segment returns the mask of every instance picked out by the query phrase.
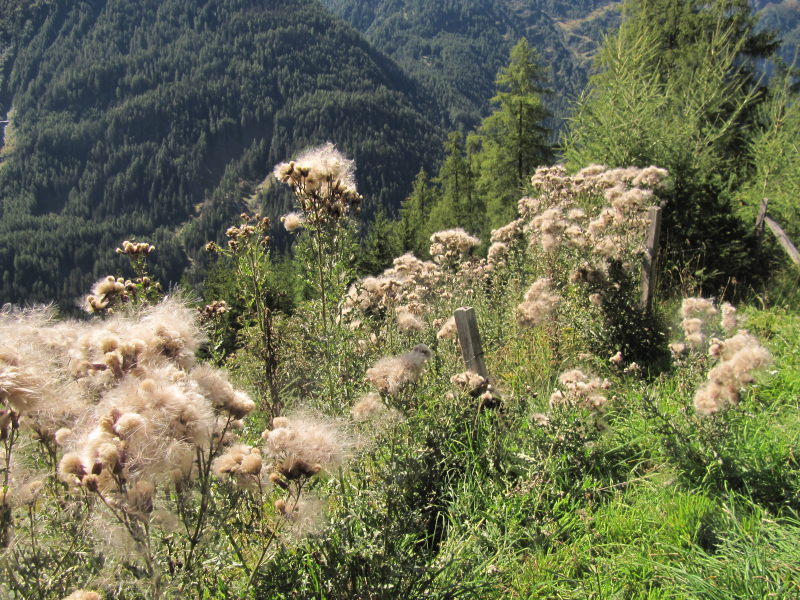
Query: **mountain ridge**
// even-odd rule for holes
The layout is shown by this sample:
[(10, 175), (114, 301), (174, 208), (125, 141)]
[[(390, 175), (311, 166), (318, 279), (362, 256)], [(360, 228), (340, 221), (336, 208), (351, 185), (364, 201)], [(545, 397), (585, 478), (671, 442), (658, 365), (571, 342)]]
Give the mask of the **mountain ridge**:
[[(391, 57), (410, 74), (440, 95), (448, 108), (451, 126), (467, 131), (473, 128), (487, 113), (490, 98), (494, 95), (496, 72), (506, 63), (511, 47), (523, 36), (538, 51), (542, 65), (550, 71), (553, 94), (546, 102), (555, 116), (550, 124), (554, 130), (560, 128), (572, 102), (578, 95), (587, 81), (591, 58), (606, 28), (616, 24), (613, 15), (620, 2), (606, 0), (586, 0), (582, 2), (507, 0), (471, 0), (430, 3), (420, 0), (322, 0), (324, 4), (362, 32), (368, 40)], [(569, 19), (580, 20), (580, 29), (574, 32), (574, 37), (581, 40), (582, 47), (570, 42), (559, 24)], [(607, 20), (600, 28), (593, 25), (598, 18)], [(606, 9), (592, 17), (598, 9)]]
[[(420, 166), (434, 161), (440, 138), (436, 102), (388, 58), (371, 46), (352, 27), (333, 17), (315, 0), (264, 3), (245, 0), (165, 1), (145, 0), (135, 5), (117, 0), (97, 3), (54, 0), (38, 8), (39, 26), (28, 26), (29, 39), (4, 37), (5, 72), (0, 117), (12, 113), (13, 152), (6, 145), (0, 176), (0, 271), (3, 301), (37, 301), (78, 296), (96, 278), (123, 266), (112, 250), (127, 236), (150, 237), (159, 248), (164, 279), (176, 282), (188, 257), (201, 260), (200, 247), (222, 230), (274, 164), (308, 146), (333, 141), (359, 164), (359, 184), (369, 207), (399, 204)], [(276, 190), (264, 200), (274, 217), (290, 200)], [(181, 227), (180, 241), (172, 232)]]

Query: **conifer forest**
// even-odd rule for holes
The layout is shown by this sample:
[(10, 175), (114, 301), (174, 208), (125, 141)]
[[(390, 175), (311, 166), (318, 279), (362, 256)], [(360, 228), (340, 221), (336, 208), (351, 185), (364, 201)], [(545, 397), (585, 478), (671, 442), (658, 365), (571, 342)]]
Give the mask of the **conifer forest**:
[(800, 4), (790, 0), (0, 0), (0, 600), (449, 600), (464, 599), (663, 600), (800, 599), (800, 71)]

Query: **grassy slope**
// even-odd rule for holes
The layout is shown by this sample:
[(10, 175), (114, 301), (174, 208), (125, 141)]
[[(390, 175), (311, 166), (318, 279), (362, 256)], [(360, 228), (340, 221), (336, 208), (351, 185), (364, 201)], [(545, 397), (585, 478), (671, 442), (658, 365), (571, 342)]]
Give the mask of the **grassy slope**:
[(415, 392), (422, 409), (391, 434), (342, 481), (331, 522), (321, 537), (311, 539), (271, 566), (262, 591), (280, 598), (283, 577), (303, 590), (284, 597), (367, 598), (747, 598), (800, 597), (800, 521), (797, 400), (800, 389), (800, 313), (782, 308), (744, 310), (747, 326), (774, 353), (774, 365), (734, 409), (717, 418), (698, 419), (688, 407), (706, 372), (689, 365), (649, 381), (622, 375), (615, 378), (614, 401), (605, 418), (606, 428), (599, 435), (581, 426), (574, 413), (546, 428), (534, 424), (533, 414), (545, 410), (555, 371), (533, 332), (501, 341), (501, 330), (491, 326), (499, 307), (477, 307), (489, 351), (488, 364), (506, 395), (506, 411), (477, 413), (463, 397), (454, 404), (443, 402), (448, 374), (459, 370), (459, 356), (445, 352)]
[[(612, 401), (600, 424), (579, 410), (551, 413), (549, 425), (539, 425), (536, 414), (546, 410), (557, 374), (575, 365), (570, 357), (558, 362), (545, 344), (543, 329), (518, 330), (511, 315), (524, 287), (514, 278), (493, 297), (463, 290), (437, 300), (432, 309), (438, 315), (468, 301), (476, 308), (490, 370), (505, 401), (501, 410), (478, 410), (474, 398), (454, 392), (449, 377), (463, 368), (454, 342), (436, 342), (431, 331), (401, 334), (391, 323), (364, 353), (351, 345), (364, 333), (345, 331), (336, 352), (340, 373), (333, 402), (313, 393), (320, 355), (308, 352), (303, 309), (281, 327), (285, 367), (294, 380), (286, 391), (287, 415), (299, 407), (343, 415), (367, 387), (361, 378), (377, 357), (396, 354), (423, 340), (436, 350), (419, 382), (402, 393), (407, 418), (361, 424), (362, 448), (353, 464), (310, 484), (308, 492), (326, 506), (326, 517), (309, 537), (284, 540), (278, 553), (267, 560), (254, 579), (255, 595), (246, 592), (236, 558), (223, 537), (210, 535), (205, 570), (214, 586), (196, 592), (205, 599), (241, 598), (354, 599), (554, 598), (747, 599), (800, 597), (800, 420), (796, 419), (800, 389), (800, 314), (796, 308), (796, 291), (778, 296), (771, 308), (742, 307), (745, 326), (770, 349), (775, 362), (744, 395), (739, 405), (714, 417), (698, 418), (691, 408), (693, 394), (709, 368), (700, 357), (649, 378), (622, 374), (602, 358), (589, 359), (593, 372), (612, 380)], [(80, 541), (85, 557), (64, 576), (68, 589), (103, 586), (109, 597), (148, 598), (148, 581), (134, 570), (120, 575), (120, 588), (131, 592), (118, 597), (103, 576), (104, 549), (89, 539)], [(242, 438), (255, 444), (267, 423), (265, 415), (250, 415)], [(196, 598), (177, 576), (165, 574), (164, 585)], [(230, 364), (240, 377), (255, 366), (245, 357)], [(562, 356), (573, 356), (566, 330), (560, 340)], [(671, 322), (676, 303), (665, 303), (657, 309)], [(28, 552), (23, 518), (19, 530), (20, 548)], [(43, 577), (50, 577), (52, 564), (41, 562)], [(797, 289), (797, 274), (785, 277)]]
[[(637, 409), (638, 386), (632, 385), (618, 400), (606, 443), (606, 455), (622, 451), (628, 476), (616, 481), (601, 478), (585, 480), (585, 498), (571, 498), (572, 506), (556, 516), (558, 543), (533, 548), (531, 552), (505, 559), (501, 578), (514, 597), (573, 597), (726, 598), (793, 597), (800, 593), (799, 553), (800, 523), (797, 519), (798, 464), (794, 455), (800, 442), (796, 392), (800, 386), (800, 315), (783, 310), (761, 311), (748, 311), (750, 329), (766, 339), (775, 357), (776, 376), (766, 378), (727, 419), (719, 460), (730, 462), (730, 474), (723, 478), (712, 460), (703, 472), (690, 473), (688, 465), (661, 452), (664, 439), (657, 431), (658, 420), (644, 419)], [(683, 387), (679, 375), (659, 381), (648, 391), (657, 395), (662, 412), (675, 424), (686, 419), (682, 415), (691, 401), (691, 388)], [(708, 457), (699, 439), (689, 439), (686, 444)]]

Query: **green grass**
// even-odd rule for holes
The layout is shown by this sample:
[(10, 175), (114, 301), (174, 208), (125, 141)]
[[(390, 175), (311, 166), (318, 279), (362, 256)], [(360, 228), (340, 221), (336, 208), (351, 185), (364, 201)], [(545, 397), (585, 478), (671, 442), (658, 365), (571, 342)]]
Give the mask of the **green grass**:
[[(447, 598), (783, 598), (800, 597), (800, 523), (797, 519), (800, 472), (796, 460), (800, 435), (796, 391), (800, 385), (800, 318), (787, 310), (752, 310), (747, 311), (748, 327), (765, 340), (775, 358), (773, 373), (765, 373), (739, 405), (717, 418), (700, 420), (687, 410), (702, 373), (677, 372), (649, 382), (625, 377), (615, 382), (615, 406), (608, 412), (602, 431), (575, 428), (580, 416), (573, 414), (543, 430), (527, 417), (545, 407), (553, 373), (540, 349), (530, 354), (530, 335), (520, 336), (488, 357), (510, 394), (505, 414), (479, 416), (470, 426), (451, 428), (439, 457), (437, 517), (441, 530), (436, 547), (413, 551), (425, 576), (415, 580), (421, 587), (405, 589), (402, 597)], [(421, 423), (438, 430), (454, 416), (438, 402), (427, 405), (404, 434), (419, 441)], [(366, 577), (347, 592), (358, 598), (399, 598)], [(426, 537), (407, 532), (406, 544), (392, 548), (397, 560)], [(346, 514), (365, 501), (361, 491), (340, 509)], [(400, 457), (390, 452), (371, 465), (389, 465)], [(348, 597), (322, 592), (318, 597)]]
[[(325, 506), (325, 518), (311, 535), (284, 538), (256, 574), (253, 589), (247, 590), (221, 538), (207, 560), (219, 573), (197, 588), (170, 581), (188, 597), (211, 599), (235, 598), (356, 600), (391, 599), (731, 599), (800, 598), (800, 418), (800, 315), (788, 308), (745, 309), (746, 327), (767, 345), (775, 360), (735, 406), (714, 417), (699, 418), (691, 408), (694, 391), (705, 378), (705, 370), (688, 364), (649, 377), (622, 374), (600, 357), (583, 359), (592, 370), (612, 380), (611, 402), (601, 419), (579, 409), (550, 412), (550, 423), (542, 426), (534, 414), (549, 411), (548, 400), (560, 371), (572, 365), (573, 355), (556, 362), (542, 330), (504, 329), (500, 320), (508, 310), (478, 303), (479, 319), (487, 330), (487, 362), (504, 397), (501, 409), (479, 410), (477, 400), (465, 394), (452, 396), (449, 376), (463, 368), (453, 343), (441, 344), (420, 381), (402, 393), (406, 416), (379, 427), (369, 424), (351, 425), (363, 443), (350, 464), (311, 483), (308, 492)], [(359, 373), (379, 356), (402, 352), (428, 334), (394, 335), (341, 365), (344, 373)], [(99, 581), (73, 565), (68, 583), (52, 585), (59, 591)], [(367, 388), (352, 375), (340, 393), (349, 403)], [(118, 585), (124, 598), (148, 597), (147, 583)], [(266, 420), (257, 416), (242, 435), (255, 438)], [(314, 399), (299, 392), (292, 402), (309, 408)], [(93, 570), (102, 573), (104, 557), (92, 553)], [(343, 401), (334, 411), (341, 416), (349, 409)], [(343, 348), (355, 342), (349, 338), (339, 341)]]

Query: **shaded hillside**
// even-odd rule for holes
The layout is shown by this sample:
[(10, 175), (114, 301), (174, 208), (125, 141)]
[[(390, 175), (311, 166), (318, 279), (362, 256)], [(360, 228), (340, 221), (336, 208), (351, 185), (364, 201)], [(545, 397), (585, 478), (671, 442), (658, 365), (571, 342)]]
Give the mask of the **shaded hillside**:
[[(62, 0), (35, 4), (5, 0), (1, 18), (0, 120), (9, 120), (0, 155), (0, 300), (13, 302), (72, 298), (85, 291), (90, 282), (117, 264), (113, 249), (127, 236), (145, 237), (156, 242), (165, 279), (176, 282), (185, 263), (184, 248), (192, 253), (223, 226), (274, 163), (311, 144), (333, 141), (359, 164), (358, 183), (369, 205), (398, 203), (422, 163), (432, 161), (439, 142), (436, 107), (396, 65), (374, 49), (352, 28), (333, 17), (316, 1), (164, 0), (81, 2)], [(286, 200), (268, 192), (267, 199), (272, 205)], [(173, 233), (184, 222), (180, 237)]]
[(800, 0), (754, 0), (755, 7), (759, 12), (761, 23), (766, 27), (779, 31), (783, 41), (783, 46), (780, 53), (782, 58), (788, 63), (795, 61), (795, 54), (800, 43)]
[[(593, 59), (605, 35), (616, 30), (620, 22), (621, 2), (616, 0), (449, 0), (442, 2), (428, 2), (424, 0), (321, 0), (328, 6), (359, 29), (377, 47), (388, 54), (411, 75), (421, 81), (439, 97), (448, 110), (450, 126), (469, 130), (487, 113), (488, 101), (495, 92), (494, 75), (504, 63), (513, 44), (524, 36), (540, 55), (542, 65), (549, 69), (552, 94), (547, 102), (556, 119), (550, 125), (559, 127), (586, 83)], [(800, 38), (800, 2), (796, 0), (750, 0), (764, 25), (780, 32), (784, 43), (781, 55), (790, 63)]]
[(605, 32), (618, 24), (617, 2), (606, 0), (585, 0), (581, 2), (516, 0), (452, 0), (434, 3), (421, 0), (323, 0), (333, 11), (342, 16), (365, 34), (370, 41), (397, 61), (408, 73), (426, 84), (448, 108), (451, 125), (469, 129), (486, 113), (489, 98), (494, 94), (496, 71), (504, 65), (511, 47), (524, 36), (536, 50), (550, 74), (550, 85), (554, 92), (547, 102), (558, 120), (565, 116), (572, 101), (584, 86), (594, 50)]

